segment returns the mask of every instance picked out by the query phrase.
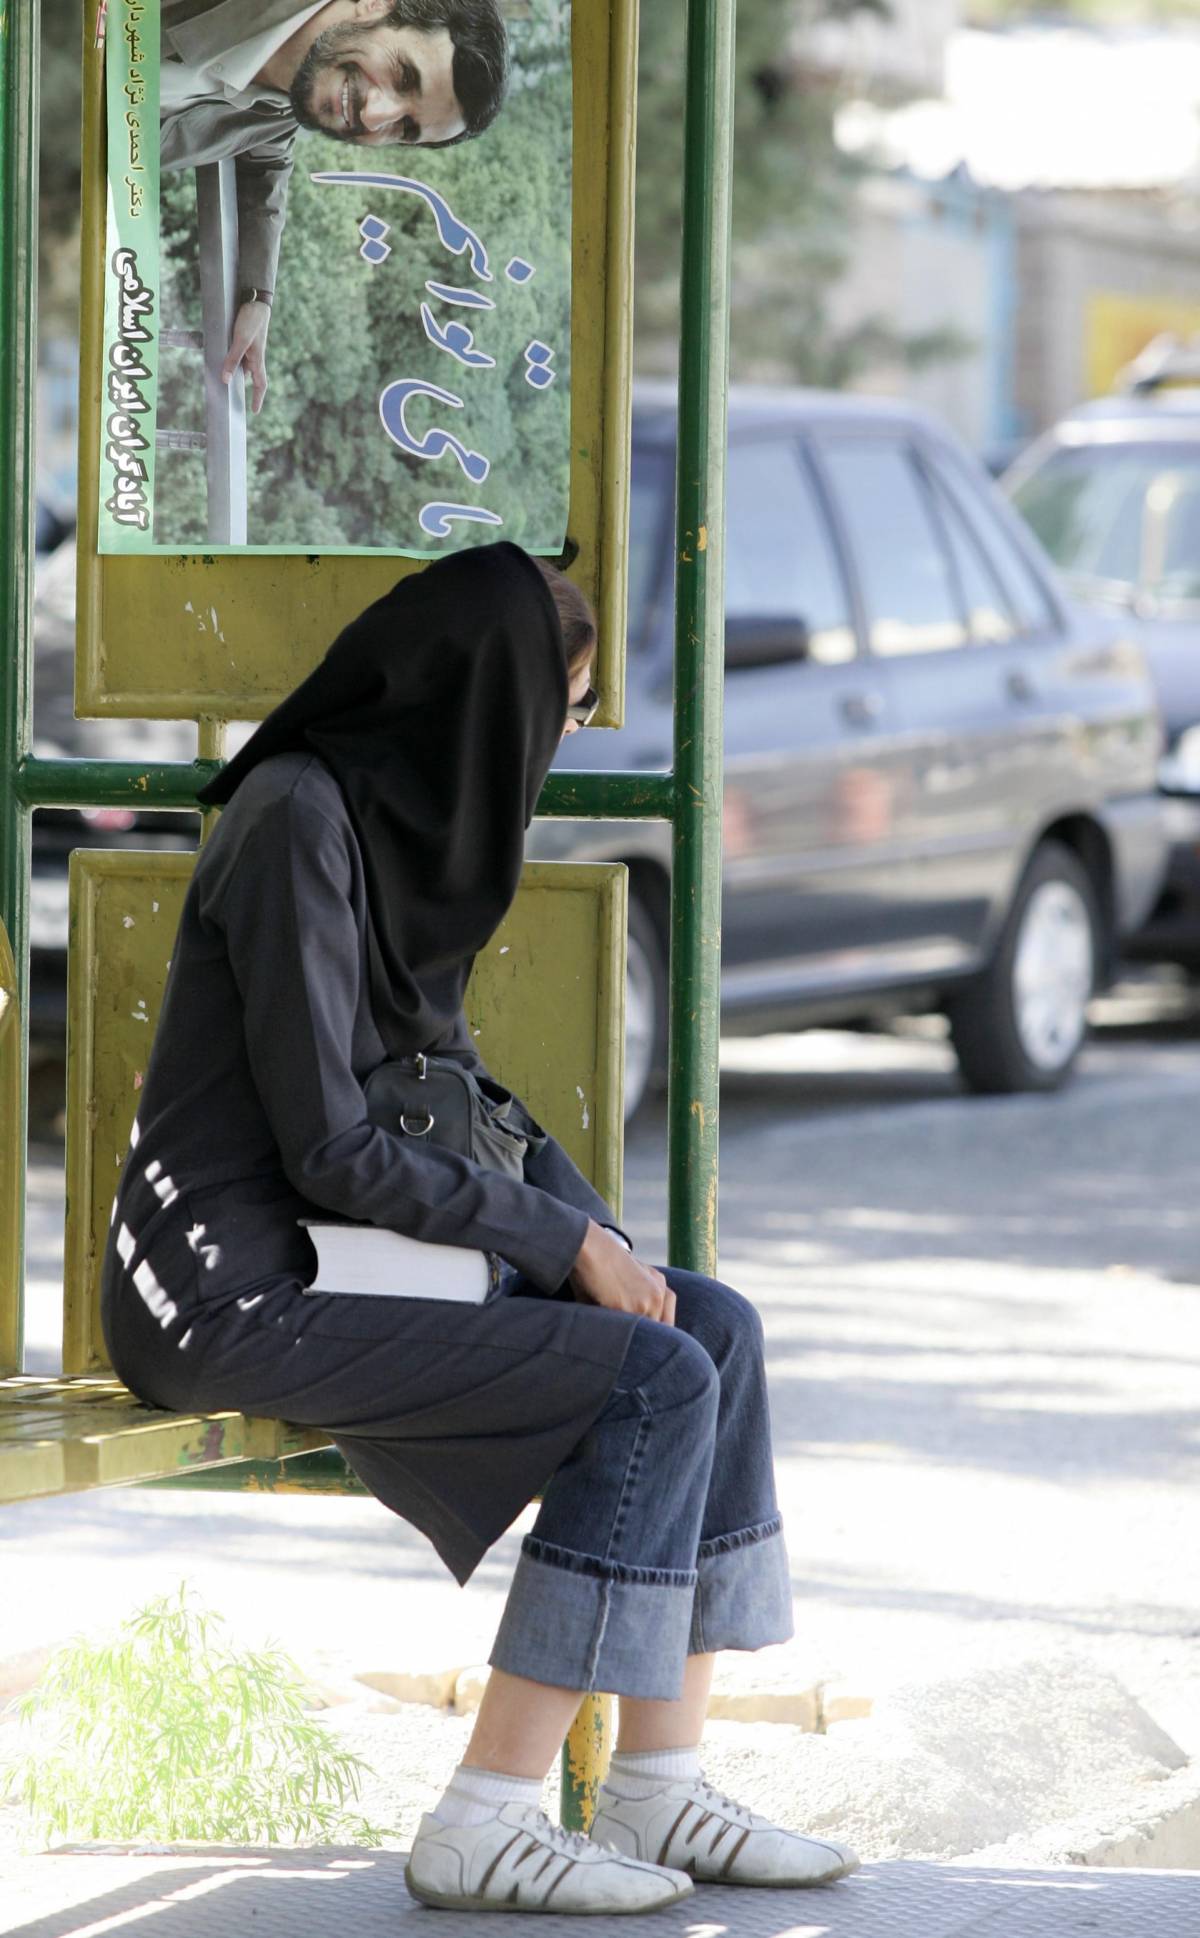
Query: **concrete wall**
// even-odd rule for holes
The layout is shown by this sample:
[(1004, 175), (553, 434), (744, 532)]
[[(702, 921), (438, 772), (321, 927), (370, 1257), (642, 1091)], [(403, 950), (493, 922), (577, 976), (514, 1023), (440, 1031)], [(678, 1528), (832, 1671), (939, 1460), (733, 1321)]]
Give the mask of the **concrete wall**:
[(1018, 300), (1015, 316), (1014, 401), (1021, 431), (1035, 434), (1088, 395), (1109, 389), (1114, 369), (1161, 329), (1200, 330), (1200, 254), (1196, 246), (1194, 210), (1176, 219), (1165, 201), (1027, 192), (1014, 200)]
[(940, 413), (977, 449), (1011, 436), (1011, 316), (1013, 285), (1013, 231), (1009, 199), (956, 180), (932, 184), (900, 172), (868, 178), (859, 193), (852, 264), (831, 295), (832, 323), (840, 334), (873, 317), (887, 322), (900, 336), (911, 339), (936, 331), (952, 331), (971, 346), (963, 355), (916, 369), (899, 357), (880, 359), (863, 372), (854, 387), (864, 392), (909, 397)]
[(977, 449), (1035, 435), (1087, 396), (1108, 392), (1118, 371), (1158, 332), (1200, 333), (1200, 259), (1191, 207), (1176, 215), (1165, 199), (1027, 191), (1012, 197), (956, 176), (933, 183), (900, 170), (867, 178), (859, 192), (852, 259), (846, 275), (830, 294), (831, 323), (840, 334), (875, 316), (909, 339), (937, 329), (952, 330), (972, 344), (966, 355), (918, 369), (898, 357), (880, 357), (854, 385), (861, 391), (909, 397), (942, 414)]

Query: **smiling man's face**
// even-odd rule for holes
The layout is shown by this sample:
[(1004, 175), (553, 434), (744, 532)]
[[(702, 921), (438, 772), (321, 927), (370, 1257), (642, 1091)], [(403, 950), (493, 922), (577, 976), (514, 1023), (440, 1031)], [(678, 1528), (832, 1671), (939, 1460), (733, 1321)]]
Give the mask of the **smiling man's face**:
[(293, 112), (302, 127), (358, 145), (421, 145), (451, 140), (463, 132), (466, 123), (453, 86), (454, 43), (445, 27), (429, 31), (357, 19), (329, 26), (315, 39), (302, 60), (289, 89)]

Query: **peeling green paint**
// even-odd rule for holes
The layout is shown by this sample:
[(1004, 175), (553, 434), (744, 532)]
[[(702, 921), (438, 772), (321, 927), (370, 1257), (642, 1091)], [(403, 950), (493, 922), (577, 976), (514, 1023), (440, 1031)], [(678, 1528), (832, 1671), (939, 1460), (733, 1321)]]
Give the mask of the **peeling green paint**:
[(600, 1692), (589, 1692), (585, 1696), (564, 1745), (563, 1756), (561, 1806), (562, 1822), (569, 1828), (588, 1832), (594, 1816), (597, 1792), (608, 1766), (611, 1731), (612, 1698)]

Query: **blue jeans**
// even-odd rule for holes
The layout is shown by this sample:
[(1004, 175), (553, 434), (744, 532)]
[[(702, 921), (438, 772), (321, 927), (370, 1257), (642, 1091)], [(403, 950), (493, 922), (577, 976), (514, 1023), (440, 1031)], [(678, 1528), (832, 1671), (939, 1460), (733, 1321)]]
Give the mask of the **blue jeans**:
[(761, 1319), (750, 1301), (717, 1279), (678, 1268), (661, 1267), (677, 1299), (675, 1326), (638, 1319), (614, 1390), (594, 1424), (546, 1484), (534, 1528), (525, 1538), (489, 1662), (510, 1673), (558, 1686), (672, 1700), (681, 1694), (686, 1655), (731, 1648), (751, 1651), (794, 1634), (788, 1561), (774, 1486)]

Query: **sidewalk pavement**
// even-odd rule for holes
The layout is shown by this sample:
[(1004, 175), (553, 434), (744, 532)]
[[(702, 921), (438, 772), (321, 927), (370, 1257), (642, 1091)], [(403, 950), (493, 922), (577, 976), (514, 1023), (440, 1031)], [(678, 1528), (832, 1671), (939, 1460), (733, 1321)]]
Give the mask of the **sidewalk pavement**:
[[(159, 1854), (67, 1854), (37, 1857), (5, 1870), (0, 1931), (7, 1938), (86, 1938), (146, 1928), (146, 1920), (168, 1911), (171, 1938), (308, 1938), (335, 1925), (359, 1938), (416, 1938), (435, 1922), (437, 1938), (476, 1938), (491, 1921), (477, 1913), (438, 1912), (434, 1920), (406, 1894), (403, 1855), (355, 1850), (239, 1851), (183, 1849)], [(667, 1910), (621, 1918), (622, 1938), (848, 1938), (1065, 1938), (1128, 1938), (1143, 1932), (1158, 1938), (1195, 1938), (1200, 1916), (1200, 1877), (1176, 1872), (1033, 1870), (897, 1862), (872, 1865), (836, 1885), (803, 1891), (697, 1886), (694, 1895)], [(541, 1938), (578, 1938), (579, 1920), (549, 1913), (521, 1921)]]

